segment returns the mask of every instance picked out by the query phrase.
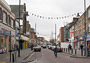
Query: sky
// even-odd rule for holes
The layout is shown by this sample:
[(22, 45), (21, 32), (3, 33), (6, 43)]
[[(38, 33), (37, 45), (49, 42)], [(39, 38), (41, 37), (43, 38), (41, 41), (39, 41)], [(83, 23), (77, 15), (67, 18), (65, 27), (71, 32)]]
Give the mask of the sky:
[[(55, 34), (55, 23), (56, 25), (56, 34), (58, 37), (60, 27), (62, 27), (68, 23), (72, 22), (73, 18), (74, 17), (76, 16), (74, 16), (69, 18), (61, 19), (44, 19), (37, 17), (33, 16), (32, 13), (33, 13), (40, 16), (51, 17), (55, 17), (62, 16), (60, 17), (67, 16), (72, 15), (72, 14), (80, 12), (81, 13), (85, 12), (84, 11), (84, 0), (21, 0), (21, 4), (26, 3), (27, 10), (29, 13), (28, 20), (31, 25), (32, 28), (35, 28), (35, 22), (36, 24), (36, 30), (39, 34), (36, 35), (43, 37), (41, 36), (45, 37), (46, 40), (49, 40), (51, 37), (51, 33), (53, 33), (53, 37), (52, 35), (53, 39), (55, 35), (54, 32)], [(19, 4), (19, 0), (4, 0), (10, 5), (16, 5), (14, 4), (18, 5)], [(86, 0), (86, 6), (87, 8), (90, 4), (90, 0)]]

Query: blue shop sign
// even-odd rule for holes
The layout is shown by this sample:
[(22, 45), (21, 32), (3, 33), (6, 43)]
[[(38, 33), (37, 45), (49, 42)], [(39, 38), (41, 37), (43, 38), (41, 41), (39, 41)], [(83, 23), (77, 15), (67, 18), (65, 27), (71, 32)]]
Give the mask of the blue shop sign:
[(5, 34), (10, 34), (10, 31), (8, 31), (2, 30), (2, 33)]
[(80, 37), (78, 37), (78, 40), (84, 40), (84, 36)]

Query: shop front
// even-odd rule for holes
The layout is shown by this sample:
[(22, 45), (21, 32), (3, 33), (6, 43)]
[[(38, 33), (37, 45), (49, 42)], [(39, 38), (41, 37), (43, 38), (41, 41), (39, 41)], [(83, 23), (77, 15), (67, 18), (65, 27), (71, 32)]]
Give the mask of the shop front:
[(87, 35), (87, 40), (86, 38), (87, 43), (87, 47), (89, 48), (90, 51), (90, 35)]
[[(14, 49), (15, 39), (15, 30), (12, 29), (7, 26), (3, 25), (0, 24), (0, 52), (6, 53), (9, 52), (10, 48), (10, 35), (11, 37), (11, 49)], [(11, 36), (10, 34), (11, 32)]]
[(6, 52), (4, 53), (8, 52), (8, 48), (9, 42), (10, 31), (7, 29), (1, 26), (0, 27), (0, 50), (2, 50), (2, 52)]
[(21, 35), (21, 39), (23, 40), (22, 45), (22, 47), (23, 49), (28, 48), (29, 38), (25, 36)]
[(84, 46), (85, 45), (84, 36), (80, 36), (82, 37), (78, 37), (78, 48), (80, 49), (81, 44)]

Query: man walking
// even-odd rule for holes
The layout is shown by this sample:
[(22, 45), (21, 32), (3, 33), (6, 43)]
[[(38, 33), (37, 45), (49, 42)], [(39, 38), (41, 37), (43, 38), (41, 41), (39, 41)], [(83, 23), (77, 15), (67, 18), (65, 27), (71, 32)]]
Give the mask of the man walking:
[(57, 46), (56, 44), (54, 51), (54, 54), (56, 58), (57, 56)]

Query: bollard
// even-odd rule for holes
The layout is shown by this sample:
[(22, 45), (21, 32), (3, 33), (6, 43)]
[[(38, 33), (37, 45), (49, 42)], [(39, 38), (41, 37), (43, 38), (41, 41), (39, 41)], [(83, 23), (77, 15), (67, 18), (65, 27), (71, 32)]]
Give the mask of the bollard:
[(73, 54), (73, 49), (71, 49), (71, 53)]
[(70, 54), (70, 49), (68, 49), (68, 53)]
[(14, 62), (14, 52), (12, 55), (12, 62)]
[(81, 49), (81, 56), (83, 56), (83, 49)]
[(75, 48), (75, 56), (77, 54), (77, 50)]
[(66, 49), (66, 54), (67, 52), (67, 47)]

